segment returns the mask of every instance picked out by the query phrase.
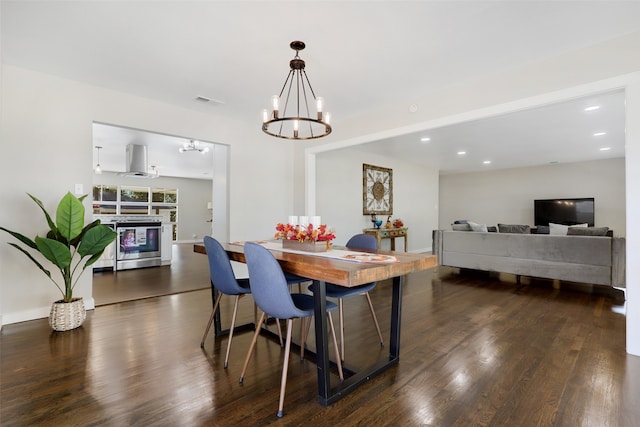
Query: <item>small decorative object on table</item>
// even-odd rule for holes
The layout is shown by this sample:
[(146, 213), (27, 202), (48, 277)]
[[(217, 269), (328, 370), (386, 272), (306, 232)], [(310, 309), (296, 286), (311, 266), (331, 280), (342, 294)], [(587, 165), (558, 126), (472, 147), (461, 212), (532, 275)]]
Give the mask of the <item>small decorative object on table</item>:
[(396, 228), (400, 228), (404, 226), (404, 224), (402, 220), (398, 218), (393, 221), (393, 227)]
[(274, 237), (282, 240), (283, 248), (287, 248), (292, 249), (311, 252), (323, 252), (328, 250), (331, 245), (331, 241), (336, 238), (332, 229), (324, 224), (317, 226), (310, 224), (306, 226), (279, 223), (276, 227), (277, 232)]

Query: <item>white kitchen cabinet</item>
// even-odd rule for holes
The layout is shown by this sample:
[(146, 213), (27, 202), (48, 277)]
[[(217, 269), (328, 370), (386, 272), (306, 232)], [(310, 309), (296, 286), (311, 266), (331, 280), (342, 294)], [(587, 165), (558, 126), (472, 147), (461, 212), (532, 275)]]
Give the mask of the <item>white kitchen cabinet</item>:
[(172, 247), (173, 249), (172, 232), (173, 224), (169, 223), (162, 223), (161, 240), (161, 265), (170, 265), (172, 260)]

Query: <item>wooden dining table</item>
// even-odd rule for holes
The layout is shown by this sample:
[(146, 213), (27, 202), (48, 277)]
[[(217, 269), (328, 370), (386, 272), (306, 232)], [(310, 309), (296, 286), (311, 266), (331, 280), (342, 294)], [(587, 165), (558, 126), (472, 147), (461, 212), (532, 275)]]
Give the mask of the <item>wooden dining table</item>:
[[(408, 274), (433, 268), (437, 265), (437, 257), (429, 254), (384, 251), (380, 250), (374, 253), (394, 256), (398, 262), (357, 262), (318, 256), (313, 253), (289, 252), (277, 250), (270, 250), (284, 271), (308, 278), (316, 283), (316, 291), (314, 295), (317, 377), (319, 402), (325, 406), (330, 405), (372, 378), (399, 363), (403, 277)], [(344, 380), (332, 387), (330, 379), (331, 365), (329, 354), (329, 332), (326, 315), (326, 282), (346, 287), (353, 287), (372, 282), (377, 282), (392, 278), (392, 294), (389, 345), (389, 357), (362, 369), (352, 370)], [(246, 263), (243, 244), (239, 243), (222, 243), (231, 260)], [(203, 244), (194, 244), (194, 252), (207, 254)]]

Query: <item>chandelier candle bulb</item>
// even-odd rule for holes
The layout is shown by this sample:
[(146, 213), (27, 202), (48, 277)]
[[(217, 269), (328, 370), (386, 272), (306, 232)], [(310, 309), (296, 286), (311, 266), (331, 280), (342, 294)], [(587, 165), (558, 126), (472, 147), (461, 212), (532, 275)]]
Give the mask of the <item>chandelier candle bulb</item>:
[(267, 122), (269, 119), (268, 115), (268, 111), (265, 109), (264, 108), (262, 113), (263, 115), (263, 122)]

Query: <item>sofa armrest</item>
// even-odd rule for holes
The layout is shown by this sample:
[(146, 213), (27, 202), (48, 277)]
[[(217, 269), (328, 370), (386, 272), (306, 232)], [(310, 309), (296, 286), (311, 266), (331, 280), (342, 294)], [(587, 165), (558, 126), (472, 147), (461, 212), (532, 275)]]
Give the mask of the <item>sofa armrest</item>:
[(612, 238), (612, 286), (626, 288), (626, 241), (624, 237)]

